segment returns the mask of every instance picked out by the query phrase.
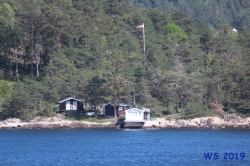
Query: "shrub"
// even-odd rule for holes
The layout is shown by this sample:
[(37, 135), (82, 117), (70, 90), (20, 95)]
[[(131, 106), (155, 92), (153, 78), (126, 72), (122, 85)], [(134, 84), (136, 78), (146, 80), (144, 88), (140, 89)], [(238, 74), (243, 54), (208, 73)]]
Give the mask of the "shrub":
[(185, 110), (181, 112), (181, 116), (183, 116), (183, 118), (190, 118), (199, 117), (206, 116), (207, 114), (207, 110), (208, 110), (206, 106), (203, 103), (199, 102), (197, 103), (188, 103), (186, 108)]

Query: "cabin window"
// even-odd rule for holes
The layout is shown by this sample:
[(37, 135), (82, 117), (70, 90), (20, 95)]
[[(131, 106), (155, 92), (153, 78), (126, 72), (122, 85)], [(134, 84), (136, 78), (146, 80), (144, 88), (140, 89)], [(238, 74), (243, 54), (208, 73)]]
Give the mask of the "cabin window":
[(119, 111), (123, 110), (121, 106), (119, 107)]

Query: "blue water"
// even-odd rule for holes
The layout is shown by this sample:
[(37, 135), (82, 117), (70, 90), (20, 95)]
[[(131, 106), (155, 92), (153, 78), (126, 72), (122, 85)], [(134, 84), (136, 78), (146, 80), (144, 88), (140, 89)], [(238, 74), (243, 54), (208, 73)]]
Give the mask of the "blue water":
[[(250, 165), (250, 130), (196, 130), (186, 129), (150, 130), (136, 129), (132, 130), (128, 129), (122, 130), (109, 130), (59, 129), (54, 130), (0, 130), (0, 166), (27, 166), (32, 165), (36, 166), (75, 165), (79, 165), (83, 166), (88, 165), (94, 166), (101, 165), (117, 165), (121, 166), (142, 165), (156, 166), (171, 165), (223, 165), (232, 166), (236, 165), (245, 166)], [(217, 159), (206, 160), (204, 154), (209, 152), (212, 153), (218, 153), (219, 158), (215, 156), (212, 156)], [(232, 152), (229, 159), (224, 159), (224, 153), (229, 153)], [(240, 155), (245, 155), (244, 160)]]

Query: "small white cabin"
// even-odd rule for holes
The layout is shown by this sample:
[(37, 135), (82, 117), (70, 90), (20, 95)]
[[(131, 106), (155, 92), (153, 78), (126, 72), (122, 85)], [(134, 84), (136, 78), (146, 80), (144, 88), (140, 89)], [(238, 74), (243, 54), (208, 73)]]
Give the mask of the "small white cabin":
[(125, 122), (144, 122), (145, 120), (149, 120), (150, 116), (150, 112), (136, 108), (132, 108), (125, 111)]

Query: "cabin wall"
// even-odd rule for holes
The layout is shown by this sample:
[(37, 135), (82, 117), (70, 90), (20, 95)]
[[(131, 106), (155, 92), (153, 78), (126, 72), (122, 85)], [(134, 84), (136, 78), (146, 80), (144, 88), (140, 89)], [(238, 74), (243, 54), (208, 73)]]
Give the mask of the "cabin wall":
[(130, 112), (126, 112), (126, 115), (125, 120), (128, 121), (144, 121), (144, 112), (138, 111), (128, 111)]
[(119, 106), (121, 107), (117, 107), (118, 112), (119, 116), (125, 116), (125, 111), (131, 108), (130, 106)]
[(70, 101), (67, 101), (60, 103), (60, 109), (61, 111), (65, 111), (66, 109), (66, 103), (69, 102), (70, 102), (70, 106), (71, 105), (69, 110), (74, 110), (74, 106), (73, 105), (74, 101), (76, 101), (77, 104), (75, 112), (76, 111), (84, 111), (83, 107), (83, 103), (79, 101), (73, 100), (68, 100)]
[(118, 113), (119, 116), (125, 116), (125, 111), (123, 110), (119, 110)]
[(65, 116), (69, 117), (76, 116), (80, 115), (80, 112), (77, 110), (66, 110), (65, 112)]
[(84, 111), (83, 105), (84, 104), (78, 101), (77, 110), (80, 111)]
[(144, 119), (146, 120), (150, 120), (150, 113), (148, 112), (144, 112)]
[(118, 111), (118, 116), (125, 116), (125, 113), (124, 106), (116, 106), (116, 108)]
[(66, 102), (62, 102), (64, 103), (60, 103), (60, 110), (66, 110)]

